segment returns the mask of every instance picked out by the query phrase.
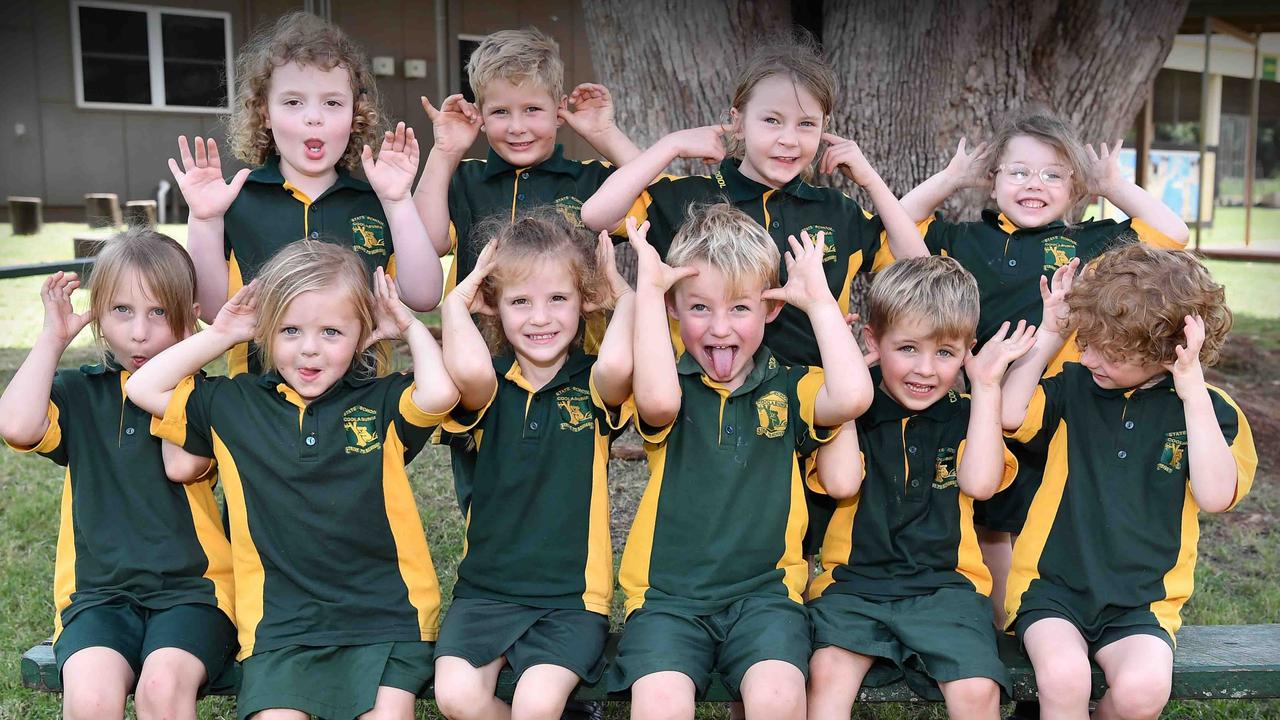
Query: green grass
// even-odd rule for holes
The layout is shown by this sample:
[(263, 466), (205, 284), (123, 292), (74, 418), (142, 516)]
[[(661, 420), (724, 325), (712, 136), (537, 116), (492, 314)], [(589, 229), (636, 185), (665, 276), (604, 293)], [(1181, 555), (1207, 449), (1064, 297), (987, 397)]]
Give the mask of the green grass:
[[(0, 719), (52, 720), (60, 716), (60, 697), (24, 690), (19, 683), (19, 655), (51, 632), (52, 619), (52, 580), (62, 470), (42, 458), (0, 451), (0, 618)], [(1273, 623), (1280, 614), (1280, 593), (1275, 593), (1275, 578), (1280, 576), (1280, 531), (1274, 529), (1280, 516), (1280, 490), (1273, 475), (1277, 457), (1274, 447), (1258, 443), (1268, 462), (1252, 493), (1233, 514), (1204, 517), (1197, 590), (1186, 610), (1187, 623)], [(464, 528), (455, 500), (446, 452), (433, 445), (410, 466), (410, 476), (446, 599), (453, 588)], [(1209, 263), (1216, 277), (1227, 285), (1229, 301), (1238, 312), (1235, 335), (1263, 351), (1280, 352), (1280, 306), (1274, 293), (1280, 265), (1218, 261)], [(40, 329), (41, 310), (37, 292), (41, 278), (0, 281), (0, 387), (6, 384)], [(53, 223), (37, 238), (13, 238), (7, 225), (0, 225), (0, 264), (26, 263), (70, 257), (71, 236), (84, 226)], [(615, 461), (610, 466), (614, 546), (619, 553), (646, 475), (642, 464)], [(1280, 703), (1172, 703), (1163, 717), (1238, 720), (1280, 717)], [(941, 706), (881, 705), (856, 707), (853, 717), (880, 720), (914, 720), (946, 717)], [(201, 700), (198, 717), (208, 720), (235, 718), (234, 702), (224, 697)], [(94, 358), (86, 333), (63, 359), (63, 366), (77, 366)], [(699, 708), (700, 719), (728, 717), (724, 706), (707, 704)], [(1246, 384), (1228, 386), (1237, 399), (1244, 400), (1257, 389)], [(627, 718), (627, 706), (614, 704), (607, 709), (608, 718)], [(419, 703), (419, 718), (439, 718), (431, 703)], [(183, 242), (184, 226), (167, 226), (164, 231)]]
[[(1215, 207), (1212, 224), (1201, 229), (1201, 248), (1231, 248), (1242, 247), (1244, 243), (1244, 218), (1245, 212), (1243, 207)], [(1250, 247), (1273, 250), (1280, 250), (1280, 208), (1253, 207), (1251, 212), (1250, 225), (1251, 230)], [(1100, 215), (1097, 204), (1086, 207), (1082, 214), (1083, 218), (1098, 218)], [(1188, 247), (1195, 247), (1195, 231), (1194, 222), (1189, 222), (1191, 237)]]

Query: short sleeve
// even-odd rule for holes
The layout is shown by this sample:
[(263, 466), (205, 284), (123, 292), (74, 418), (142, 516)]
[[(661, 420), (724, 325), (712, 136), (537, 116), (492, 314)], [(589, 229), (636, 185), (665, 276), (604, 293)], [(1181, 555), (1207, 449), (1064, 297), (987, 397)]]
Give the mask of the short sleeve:
[(1185, 248), (1185, 243), (1181, 243), (1171, 238), (1148, 224), (1140, 218), (1133, 218), (1127, 223), (1140, 242), (1159, 249), (1180, 250)]
[(650, 224), (646, 239), (658, 252), (660, 256), (665, 257), (683, 217), (685, 204), (679, 200), (676, 184), (682, 179), (671, 176), (663, 176), (654, 181), (636, 200), (619, 226), (612, 232), (626, 236), (626, 217), (634, 218), (638, 227), (647, 220)]
[(1210, 395), (1217, 421), (1235, 461), (1236, 473), (1236, 487), (1234, 497), (1228, 509), (1234, 508), (1249, 492), (1254, 481), (1258, 460), (1256, 450), (1249, 423), (1240, 408), (1226, 393), (1215, 387), (1210, 386)]
[(955, 238), (959, 225), (941, 220), (936, 214), (927, 218), (916, 226), (921, 233), (923, 240), (930, 254), (935, 255), (948, 256), (953, 255)]
[(454, 407), (444, 419), (441, 425), (444, 432), (455, 435), (466, 435), (471, 433), (483, 419), (495, 400), (502, 379), (498, 378), (495, 383), (490, 397), (482, 407), (472, 410), (465, 409), (460, 405)]
[(617, 435), (622, 431), (635, 413), (634, 402), (634, 396), (630, 396), (619, 406), (614, 407), (608, 406), (600, 396), (596, 386), (594, 375), (590, 375), (589, 380), (589, 387), (592, 404), (601, 412), (596, 413), (598, 430), (603, 434)]
[(816, 451), (818, 447), (828, 442), (839, 434), (841, 428), (816, 426), (814, 422), (816, 398), (825, 381), (823, 369), (819, 367), (795, 366), (788, 369), (794, 389), (793, 395), (797, 401), (791, 415), (796, 424), (795, 436), (797, 452), (804, 456)]
[(65, 466), (68, 461), (67, 450), (63, 441), (62, 413), (60, 408), (51, 395), (46, 411), (48, 425), (43, 435), (35, 445), (28, 446), (14, 445), (6, 440), (5, 444), (16, 452), (23, 453), (35, 452), (51, 460), (59, 465)]
[(455, 172), (450, 181), (448, 195), (448, 209), (450, 217), (450, 235), (451, 243), (455, 252), (455, 261), (465, 253), (471, 253), (471, 248), (463, 246), (469, 241), (473, 221), (471, 208), (467, 200), (464, 172)]
[[(999, 484), (995, 492), (1002, 492), (1012, 485), (1018, 473), (1019, 465), (1016, 457), (1009, 448), (1007, 444), (1002, 444), (1003, 456), (1003, 469)], [(961, 440), (958, 446), (956, 456), (957, 468), (963, 462), (963, 458), (967, 445), (967, 440)]]
[(1023, 445), (1033, 452), (1043, 452), (1047, 450), (1049, 441), (1062, 418), (1063, 373), (1042, 379), (1036, 389), (1031, 399), (1021, 426), (1013, 432), (1005, 432), (1006, 436)]
[(882, 220), (877, 216), (863, 209), (857, 202), (846, 196), (841, 196), (850, 207), (851, 215), (851, 226), (856, 238), (856, 249), (862, 249), (865, 265), (869, 261), (869, 266), (862, 269), (876, 272), (892, 264), (894, 259)]
[(152, 418), (151, 433), (162, 440), (166, 440), (194, 455), (205, 457), (213, 457), (211, 414), (210, 409), (212, 396), (218, 384), (232, 381), (226, 378), (211, 378), (195, 375), (182, 379), (172, 392), (169, 403), (162, 418)]

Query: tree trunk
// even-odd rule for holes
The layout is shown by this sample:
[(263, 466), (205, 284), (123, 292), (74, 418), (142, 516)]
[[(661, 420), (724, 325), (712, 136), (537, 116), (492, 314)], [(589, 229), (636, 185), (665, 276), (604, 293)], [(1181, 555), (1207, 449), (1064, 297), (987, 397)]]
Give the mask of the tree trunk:
[[(1037, 2), (944, 0), (906, 4), (892, 0), (866, 0), (858, 3), (824, 2), (823, 29), (825, 50), (837, 73), (840, 100), (832, 123), (834, 132), (854, 138), (895, 193), (901, 195), (945, 166), (962, 135), (973, 145), (992, 136), (1007, 118), (1032, 105), (1046, 108), (1073, 123), (1086, 143), (1110, 142), (1126, 133), (1169, 51), (1188, 0), (1064, 0)], [(946, 208), (959, 218), (973, 219), (987, 200), (980, 192), (948, 201)]]
[[(617, 123), (642, 149), (672, 131), (727, 121), (736, 73), (758, 40), (790, 26), (790, 3), (782, 0), (664, 0), (649, 2), (642, 0), (582, 0), (593, 64), (600, 81), (612, 90)], [(707, 171), (699, 161), (678, 161), (672, 169), (683, 174)]]

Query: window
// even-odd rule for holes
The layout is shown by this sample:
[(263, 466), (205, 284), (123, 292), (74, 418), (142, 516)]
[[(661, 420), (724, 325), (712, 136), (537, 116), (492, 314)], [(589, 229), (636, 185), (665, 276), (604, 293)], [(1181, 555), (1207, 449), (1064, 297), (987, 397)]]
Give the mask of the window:
[(230, 108), (227, 89), (232, 86), (231, 43), (231, 19), (229, 13), (74, 0), (72, 4), (72, 35), (77, 105), (85, 108), (143, 109), (191, 112), (227, 112)]
[(459, 34), (458, 39), (458, 83), (459, 91), (468, 102), (475, 103), (475, 95), (468, 78), (466, 67), (471, 55), (486, 37), (482, 35), (473, 35)]

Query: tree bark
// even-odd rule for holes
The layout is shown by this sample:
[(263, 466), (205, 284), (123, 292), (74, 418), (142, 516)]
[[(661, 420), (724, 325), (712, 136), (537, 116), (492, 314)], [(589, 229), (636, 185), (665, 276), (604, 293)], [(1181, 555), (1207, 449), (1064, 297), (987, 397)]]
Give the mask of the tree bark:
[[(593, 65), (599, 79), (612, 90), (617, 124), (642, 148), (677, 130), (727, 121), (736, 73), (760, 38), (790, 27), (790, 3), (782, 0), (659, 0), (583, 0)], [(705, 166), (697, 161), (676, 162), (675, 172), (705, 172)]]
[[(1040, 2), (943, 0), (906, 4), (892, 0), (866, 0), (856, 3), (826, 1), (823, 16), (824, 48), (836, 71), (840, 98), (832, 123), (834, 132), (853, 138), (898, 196), (944, 167), (961, 137), (967, 137), (971, 147), (992, 136), (1008, 117), (1034, 105), (1060, 115), (1074, 125), (1085, 142), (1109, 142), (1125, 135), (1169, 52), (1188, 0), (1063, 0)], [(956, 218), (973, 219), (987, 201), (981, 192), (954, 198), (945, 206)]]

